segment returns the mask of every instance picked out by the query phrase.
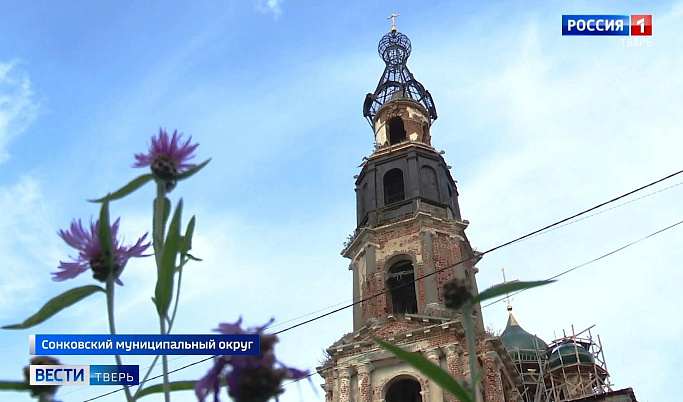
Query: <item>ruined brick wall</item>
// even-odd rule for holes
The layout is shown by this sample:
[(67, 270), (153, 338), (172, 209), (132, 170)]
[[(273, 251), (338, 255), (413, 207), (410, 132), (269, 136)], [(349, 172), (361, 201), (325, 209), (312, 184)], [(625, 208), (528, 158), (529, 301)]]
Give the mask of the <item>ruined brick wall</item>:
[[(359, 278), (362, 298), (374, 295), (386, 290), (386, 271), (390, 265), (402, 257), (412, 260), (415, 268), (415, 278), (422, 278), (427, 272), (438, 271), (435, 275), (436, 289), (431, 290), (426, 287), (425, 280), (417, 280), (417, 299), (419, 311), (424, 311), (427, 306), (428, 292), (437, 292), (436, 299), (439, 303), (443, 304), (442, 288), (444, 283), (456, 275), (456, 269), (452, 266), (464, 259), (462, 247), (457, 238), (456, 229), (451, 222), (436, 220), (427, 223), (422, 220), (409, 220), (411, 221), (397, 222), (387, 227), (370, 237), (365, 241), (376, 246), (374, 265), (376, 269), (375, 273)], [(374, 317), (381, 317), (391, 313), (391, 296), (388, 292), (361, 303), (361, 319), (363, 323)], [(425, 230), (434, 233), (431, 244), (421, 238), (420, 234)], [(473, 267), (472, 261), (463, 264), (469, 269)], [(458, 275), (464, 277), (465, 273)]]
[(391, 103), (387, 103), (385, 107), (381, 108), (375, 118), (375, 123), (374, 127), (376, 143), (379, 149), (389, 146), (388, 121), (395, 117), (401, 117), (406, 133), (406, 139), (412, 141), (419, 141), (431, 146), (431, 139), (429, 135), (425, 133), (424, 126), (431, 126), (431, 120), (424, 110), (415, 101), (407, 100), (392, 100)]
[(439, 303), (444, 303), (442, 291), (444, 283), (455, 276), (455, 268), (451, 266), (462, 260), (462, 254), (459, 246), (445, 234), (439, 233), (433, 241), (433, 249), (432, 253), (434, 261), (435, 270), (437, 271), (436, 275), (436, 279), (438, 291), (438, 297)]
[[(341, 345), (342, 349), (333, 354), (333, 363), (324, 373), (326, 390), (331, 389), (332, 395), (326, 392), (326, 402), (381, 402), (389, 383), (400, 378), (413, 378), (419, 381), (423, 387), (424, 402), (460, 402), (454, 396), (444, 391), (436, 384), (401, 360), (372, 343), (364, 343), (358, 339), (357, 344)], [(437, 326), (426, 332), (420, 331), (427, 323), (404, 320), (379, 325), (373, 332), (375, 336), (387, 336), (398, 333), (403, 333), (391, 342), (413, 353), (420, 353), (450, 373), (453, 378), (460, 380), (469, 379), (469, 360), (466, 340), (463, 333), (453, 329), (443, 329)], [(477, 356), (476, 368), (483, 371), (480, 388), (486, 402), (506, 402), (505, 389), (502, 381), (510, 381), (496, 348), (496, 344), (489, 338), (478, 338), (475, 348)], [(406, 331), (416, 330), (414, 336), (404, 337)]]
[(501, 373), (498, 367), (498, 362), (495, 357), (496, 353), (495, 350), (489, 342), (482, 342), (482, 353), (481, 351), (484, 372), (482, 378), (482, 383), (486, 400), (486, 402), (505, 402), (505, 399)]

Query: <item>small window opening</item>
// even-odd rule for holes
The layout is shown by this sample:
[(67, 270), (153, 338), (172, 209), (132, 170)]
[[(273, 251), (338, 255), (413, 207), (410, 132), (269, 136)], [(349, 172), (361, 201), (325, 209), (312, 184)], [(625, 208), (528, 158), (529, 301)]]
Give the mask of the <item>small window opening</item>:
[(389, 205), (401, 201), (405, 199), (404, 185), (403, 174), (401, 170), (397, 168), (389, 170), (383, 177), (384, 189), (384, 204)]
[(417, 381), (410, 379), (403, 379), (392, 384), (387, 391), (385, 399), (386, 402), (422, 402), (421, 385)]
[(398, 144), (398, 143), (406, 141), (406, 132), (404, 127), (404, 123), (401, 117), (395, 117), (389, 120), (389, 140), (391, 145)]
[(415, 288), (413, 264), (409, 261), (401, 261), (396, 263), (389, 269), (388, 274), (387, 286), (390, 294), (392, 306), (392, 313), (397, 314), (417, 314), (417, 301)]

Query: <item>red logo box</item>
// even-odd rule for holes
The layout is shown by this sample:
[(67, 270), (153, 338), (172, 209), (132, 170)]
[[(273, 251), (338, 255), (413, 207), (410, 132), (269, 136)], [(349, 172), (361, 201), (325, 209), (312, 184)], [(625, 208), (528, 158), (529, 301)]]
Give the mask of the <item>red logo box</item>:
[(652, 15), (631, 15), (631, 25), (630, 36), (652, 36)]

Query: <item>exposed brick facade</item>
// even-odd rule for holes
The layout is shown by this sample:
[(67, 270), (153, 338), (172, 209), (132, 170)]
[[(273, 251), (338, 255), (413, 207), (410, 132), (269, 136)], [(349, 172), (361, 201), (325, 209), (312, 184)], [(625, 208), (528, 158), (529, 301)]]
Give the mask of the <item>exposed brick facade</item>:
[[(444, 160), (430, 144), (429, 127), (431, 121), (425, 110), (414, 101), (402, 99), (388, 103), (378, 111), (375, 128), (378, 147), (357, 180), (358, 227), (342, 253), (352, 261), (354, 297), (363, 300), (354, 311), (354, 332), (346, 335), (328, 349), (331, 358), (318, 371), (325, 379), (326, 402), (395, 402), (384, 398), (390, 390), (405, 386), (415, 392), (417, 386), (422, 402), (456, 402), (455, 398), (414, 368), (387, 351), (379, 348), (371, 337), (387, 340), (412, 353), (420, 354), (458, 379), (465, 380), (469, 375), (466, 341), (459, 313), (446, 309), (442, 292), (443, 284), (454, 277), (471, 282), (473, 289), (477, 289), (475, 276), (478, 270), (474, 267), (480, 257), (471, 247), (464, 232), (469, 223), (460, 219), (455, 183)], [(483, 321), (478, 306), (473, 315), (476, 331), (480, 337), (477, 347), (478, 370), (485, 370), (483, 385), (487, 402), (506, 402), (502, 396), (502, 376), (494, 370), (506, 370), (487, 355), (493, 349), (484, 338)], [(391, 169), (403, 171), (404, 191), (396, 201), (387, 201), (383, 179)], [(389, 144), (387, 121), (395, 116), (403, 119), (407, 143)], [(390, 290), (388, 280), (403, 280), (405, 275), (412, 275), (413, 281)], [(390, 271), (393, 265), (405, 267), (408, 261), (413, 269)], [(408, 310), (406, 302), (416, 302), (416, 310)]]
[[(356, 176), (357, 226), (341, 254), (351, 260), (354, 300), (361, 301), (353, 309), (353, 330), (327, 349), (330, 358), (318, 371), (324, 379), (325, 402), (398, 402), (393, 398), (413, 401), (420, 398), (422, 402), (458, 402), (458, 398), (450, 394), (417, 370), (391, 353), (378, 347), (372, 337), (388, 341), (410, 353), (421, 355), (463, 383), (471, 383), (470, 353), (473, 369), (482, 376), (475, 388), (478, 402), (522, 402), (523, 375), (535, 371), (516, 367), (499, 338), (485, 333), (480, 305), (465, 313), (474, 323), (476, 345), (469, 351), (460, 313), (444, 307), (443, 285), (453, 278), (470, 283), (473, 293), (478, 293), (476, 264), (483, 254), (474, 251), (464, 233), (469, 223), (461, 218), (457, 186), (443, 157), (431, 145), (431, 123), (437, 117), (431, 96), (408, 71), (405, 61), (409, 54), (409, 40), (394, 30), (380, 44), (380, 54), (388, 65), (375, 93), (369, 93), (362, 108), (374, 131), (375, 152), (363, 161), (361, 173)], [(581, 399), (621, 402), (636, 401), (631, 389)], [(538, 376), (540, 382), (541, 386), (548, 378)], [(567, 388), (562, 395), (575, 392)]]

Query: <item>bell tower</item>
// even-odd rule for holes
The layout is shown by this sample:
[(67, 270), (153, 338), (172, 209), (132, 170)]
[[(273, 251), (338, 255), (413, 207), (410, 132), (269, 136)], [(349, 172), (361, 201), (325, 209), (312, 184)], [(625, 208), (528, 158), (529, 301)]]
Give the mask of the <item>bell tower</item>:
[[(462, 219), (458, 201), (458, 189), (442, 153), (432, 146), (431, 128), (438, 115), (432, 96), (407, 68), (407, 61), (411, 53), (411, 41), (392, 25), (392, 30), (380, 39), (378, 51), (386, 66), (374, 93), (367, 94), (363, 106), (363, 114), (371, 126), (375, 144), (374, 152), (365, 158), (356, 180), (357, 216), (356, 228), (344, 247), (342, 255), (351, 261), (349, 268), (353, 277), (353, 330), (327, 349), (329, 358), (318, 370), (325, 380), (326, 402), (443, 402), (456, 400), (421, 373), (375, 344), (370, 336), (382, 338), (414, 353), (420, 353), (456, 378), (469, 378), (464, 330), (459, 313), (445, 308), (442, 290), (444, 283), (454, 277), (470, 283), (477, 292), (475, 265), (481, 257), (471, 246), (464, 231), (470, 222)], [(479, 341), (477, 348), (479, 367), (485, 370), (479, 397), (489, 402), (512, 401), (517, 389), (506, 367), (515, 368), (499, 339), (485, 334), (480, 305), (467, 312), (472, 315)]]
[[(359, 329), (372, 319), (379, 320), (411, 314), (450, 317), (443, 304), (441, 289), (444, 282), (454, 276), (469, 280), (476, 290), (475, 265), (480, 257), (471, 248), (464, 231), (468, 224), (460, 215), (457, 186), (443, 157), (431, 145), (431, 125), (438, 118), (432, 96), (412, 74), (406, 64), (411, 52), (410, 39), (394, 29), (380, 39), (378, 51), (386, 66), (375, 91), (366, 95), (363, 112), (373, 130), (376, 150), (366, 159), (356, 181), (357, 207), (357, 225), (353, 237), (341, 254), (351, 259), (354, 276), (354, 299), (363, 299), (382, 291), (387, 293), (356, 305), (354, 312), (354, 329)], [(477, 317), (478, 328), (483, 329), (480, 310), (471, 312)]]

